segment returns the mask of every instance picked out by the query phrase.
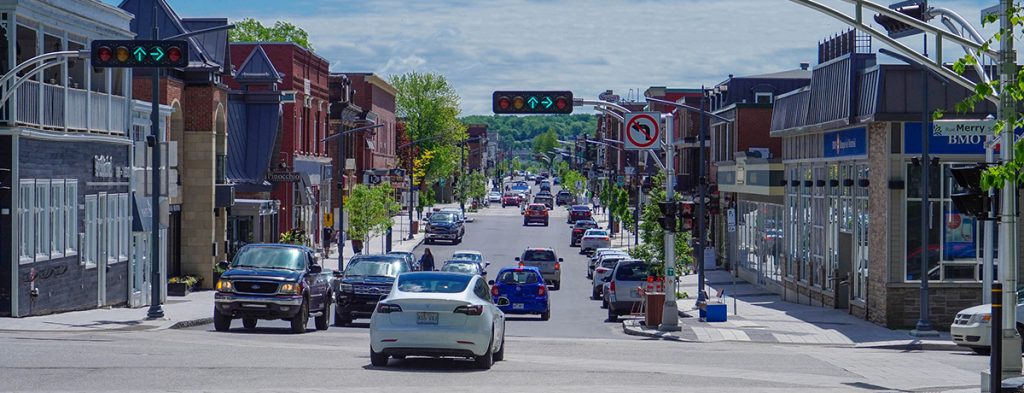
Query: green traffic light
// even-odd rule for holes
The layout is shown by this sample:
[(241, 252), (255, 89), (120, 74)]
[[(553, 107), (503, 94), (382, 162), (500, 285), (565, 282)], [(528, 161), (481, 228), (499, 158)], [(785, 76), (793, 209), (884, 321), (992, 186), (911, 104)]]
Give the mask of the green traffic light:
[(153, 52), (150, 53), (150, 57), (151, 55), (155, 61), (159, 61), (163, 58), (165, 54), (162, 49), (158, 46), (153, 47)]
[(532, 96), (528, 99), (527, 103), (529, 104), (531, 109), (535, 109), (538, 103), (539, 102), (537, 98), (533, 96)]
[(141, 47), (136, 47), (133, 51), (133, 55), (136, 59), (136, 60), (141, 62), (145, 57), (147, 55), (146, 51), (143, 47), (139, 46)]

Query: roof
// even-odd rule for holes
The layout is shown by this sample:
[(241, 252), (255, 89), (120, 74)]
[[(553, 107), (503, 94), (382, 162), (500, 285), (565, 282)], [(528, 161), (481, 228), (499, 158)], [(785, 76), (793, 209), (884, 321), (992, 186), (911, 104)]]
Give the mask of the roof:
[(234, 79), (240, 83), (280, 83), (284, 75), (278, 72), (261, 46), (257, 45), (251, 52), (236, 72)]
[[(178, 16), (165, 0), (124, 0), (118, 7), (136, 16), (131, 23), (131, 30), (137, 34), (136, 39), (144, 40), (153, 38), (152, 29), (154, 18), (160, 35), (156, 38), (161, 39), (216, 26), (227, 25), (227, 18), (201, 18), (183, 19)], [(227, 34), (225, 30), (201, 34), (183, 39), (189, 43), (189, 64), (187, 69), (205, 70), (230, 73), (230, 62), (227, 46)], [(157, 9), (154, 15), (154, 4)]]
[(812, 71), (808, 69), (801, 69), (797, 69), (763, 74), (734, 77), (731, 79), (811, 79)]

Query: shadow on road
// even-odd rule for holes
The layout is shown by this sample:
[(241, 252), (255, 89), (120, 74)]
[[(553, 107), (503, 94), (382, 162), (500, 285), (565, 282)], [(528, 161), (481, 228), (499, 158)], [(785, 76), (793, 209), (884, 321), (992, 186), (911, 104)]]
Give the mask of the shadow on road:
[(487, 371), (476, 368), (474, 361), (464, 359), (442, 358), (416, 357), (411, 357), (403, 359), (389, 359), (389, 363), (387, 367), (375, 367), (368, 364), (362, 367), (366, 370), (370, 370), (400, 372), (430, 372), (443, 373), (458, 372), (463, 373)]

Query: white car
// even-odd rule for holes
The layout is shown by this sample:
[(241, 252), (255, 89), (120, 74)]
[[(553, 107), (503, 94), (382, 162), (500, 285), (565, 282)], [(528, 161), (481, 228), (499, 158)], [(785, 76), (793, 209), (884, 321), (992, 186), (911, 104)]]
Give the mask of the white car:
[(501, 201), (502, 194), (501, 193), (496, 191), (491, 191), (487, 196), (487, 200), (492, 203), (500, 203)]
[[(980, 354), (986, 354), (990, 353), (991, 337), (991, 304), (984, 304), (964, 309), (957, 313), (950, 328), (951, 339), (956, 345), (967, 347)], [(1017, 326), (1018, 332), (1024, 335), (1021, 327), (1024, 326), (1024, 303), (1020, 302), (1016, 305)]]
[(489, 286), (482, 276), (441, 272), (412, 272), (399, 275), (387, 297), (380, 301), (372, 315), (370, 326), (370, 350), (371, 364), (376, 367), (386, 367), (390, 358), (402, 359), (407, 356), (456, 357), (473, 359), (480, 369), (489, 369), (495, 361), (503, 361), (505, 346), (505, 315), (493, 302)]
[(593, 274), (597, 264), (602, 256), (612, 254), (628, 256), (628, 253), (624, 250), (616, 248), (597, 248), (592, 254), (588, 263), (588, 269), (587, 278), (593, 278)]
[(608, 231), (603, 229), (588, 229), (582, 237), (580, 243), (581, 253), (589, 253), (599, 248), (609, 248), (611, 244), (610, 236)]
[(591, 300), (602, 300), (604, 285), (604, 278), (608, 276), (614, 269), (617, 263), (622, 260), (630, 259), (629, 255), (623, 254), (606, 254), (600, 258), (592, 276), (592, 291)]

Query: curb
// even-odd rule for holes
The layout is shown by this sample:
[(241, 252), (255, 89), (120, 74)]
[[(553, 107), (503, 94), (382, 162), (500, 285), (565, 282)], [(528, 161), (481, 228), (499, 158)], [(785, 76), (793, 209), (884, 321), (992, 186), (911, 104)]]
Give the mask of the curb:
[(175, 329), (182, 329), (199, 326), (205, 325), (213, 323), (213, 317), (204, 317), (195, 319), (179, 321), (168, 326), (159, 328), (156, 330)]
[(639, 327), (640, 325), (639, 321), (635, 320), (628, 321), (623, 321), (622, 324), (624, 332), (626, 335), (642, 337), (655, 338), (673, 341), (686, 342), (694, 342), (696, 341), (687, 340), (674, 335), (668, 332), (656, 332), (643, 329)]
[(890, 350), (913, 351), (935, 351), (958, 352), (973, 352), (969, 348), (953, 344), (927, 343), (912, 342), (908, 343), (869, 344), (855, 345), (854, 348), (861, 349), (883, 349)]

